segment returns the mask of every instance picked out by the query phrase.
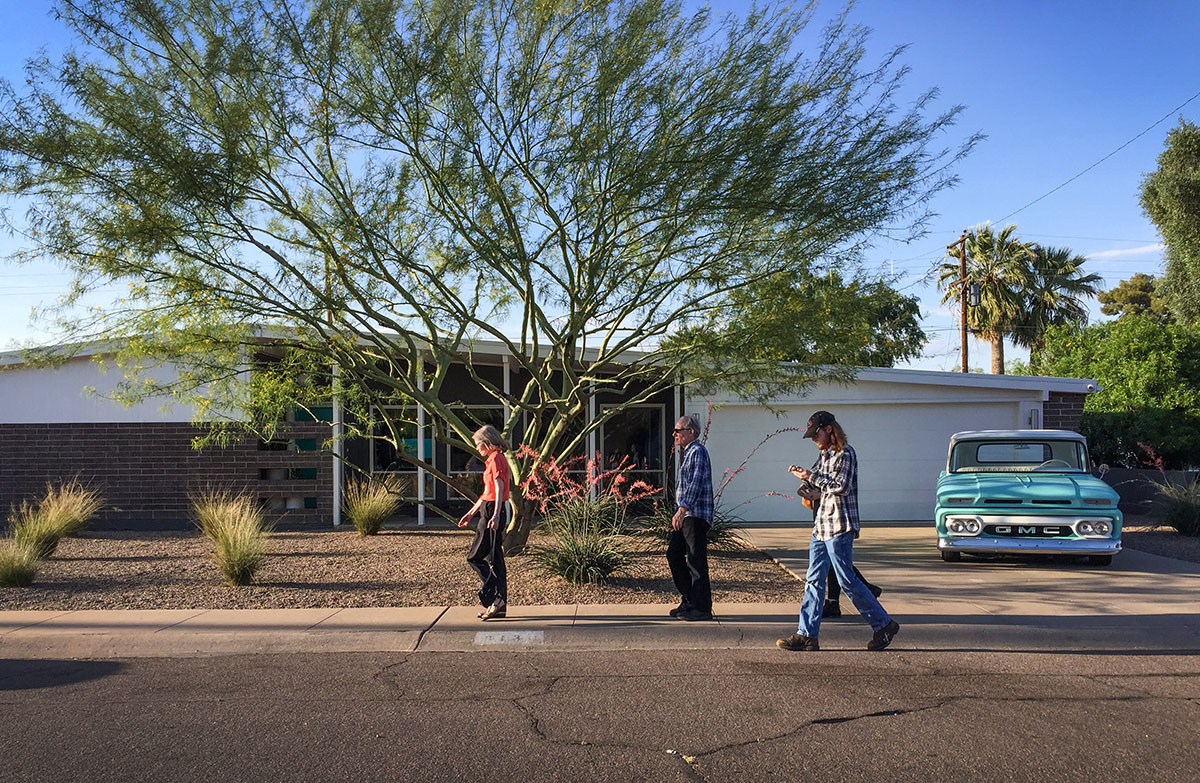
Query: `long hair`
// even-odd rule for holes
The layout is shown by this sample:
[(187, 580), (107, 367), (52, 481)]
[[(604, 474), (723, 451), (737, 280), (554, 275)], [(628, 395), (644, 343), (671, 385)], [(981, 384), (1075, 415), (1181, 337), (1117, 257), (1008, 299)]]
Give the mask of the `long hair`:
[(831, 442), (830, 447), (837, 452), (842, 452), (848, 444), (847, 436), (844, 430), (838, 422), (834, 421), (827, 425), (829, 429)]
[(477, 443), (481, 443), (503, 451), (509, 450), (509, 445), (496, 427), (492, 425), (488, 424), (479, 428), (473, 435), (473, 440)]

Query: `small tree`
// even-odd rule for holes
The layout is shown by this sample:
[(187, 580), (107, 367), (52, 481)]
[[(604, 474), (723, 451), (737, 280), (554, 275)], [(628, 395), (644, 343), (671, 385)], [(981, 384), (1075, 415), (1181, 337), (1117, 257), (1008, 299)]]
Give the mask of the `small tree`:
[[(706, 323), (734, 291), (787, 269), (801, 271), (885, 228), (913, 236), (923, 231), (929, 196), (952, 183), (949, 166), (975, 142), (935, 146), (959, 110), (929, 115), (931, 92), (904, 109), (895, 104), (904, 73), (896, 51), (868, 64), (865, 31), (839, 17), (818, 36), (806, 32), (813, 11), (771, 5), (713, 23), (707, 8), (686, 14), (678, 0), (379, 0), (285, 0), (265, 8), (249, 0), (126, 2), (119, 0), (60, 0), (58, 12), (79, 44), (60, 64), (31, 63), (27, 94), (0, 87), (0, 189), (28, 200), (29, 255), (55, 258), (78, 275), (68, 308), (102, 283), (127, 284), (128, 295), (99, 311), (63, 312), (66, 341), (110, 340), (130, 378), (125, 399), (169, 394), (193, 404), (218, 439), (245, 427), (268, 435), (288, 406), (337, 396), (352, 414), (347, 436), (388, 439), (400, 454), (414, 405), (431, 413), (444, 439), (469, 449), (475, 425), (455, 396), (459, 367), (510, 413), (500, 428), (545, 455), (574, 453), (609, 418), (681, 381), (717, 384), (749, 377), (776, 379), (775, 390), (803, 388), (822, 373), (811, 361), (780, 367), (775, 361), (695, 362), (705, 343), (664, 339), (686, 324)], [(510, 355), (516, 384), (509, 390), (473, 348), (479, 339), (495, 340)], [(585, 417), (592, 388), (625, 395), (593, 419)], [(520, 498), (508, 541), (519, 547), (528, 531), (530, 506)], [(168, 385), (139, 370), (170, 359), (183, 371)], [(512, 459), (517, 483), (537, 465)], [(448, 484), (449, 477), (428, 460), (421, 465)]]
[(1136, 273), (1129, 278), (1121, 281), (1117, 286), (1106, 291), (1100, 291), (1097, 296), (1101, 304), (1101, 312), (1106, 315), (1115, 315), (1118, 319), (1133, 315), (1146, 315), (1165, 324), (1172, 320), (1161, 295), (1158, 290), (1159, 282), (1156, 277), (1143, 273)]
[(1166, 271), (1162, 280), (1161, 293), (1174, 317), (1188, 323), (1200, 323), (1200, 126), (1182, 119), (1179, 125), (1168, 133), (1164, 150), (1158, 158), (1158, 168), (1142, 181), (1141, 204), (1147, 216), (1155, 223), (1166, 245)]

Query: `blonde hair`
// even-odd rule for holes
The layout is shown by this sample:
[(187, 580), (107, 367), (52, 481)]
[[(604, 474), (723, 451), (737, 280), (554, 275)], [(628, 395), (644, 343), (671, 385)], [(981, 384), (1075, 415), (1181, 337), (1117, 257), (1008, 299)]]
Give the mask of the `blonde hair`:
[(831, 447), (834, 451), (839, 452), (844, 451), (848, 443), (847, 436), (844, 430), (836, 420), (825, 426), (829, 428)]
[(474, 433), (473, 438), (474, 442), (478, 444), (482, 443), (505, 452), (509, 449), (509, 445), (495, 426), (488, 424), (481, 427)]

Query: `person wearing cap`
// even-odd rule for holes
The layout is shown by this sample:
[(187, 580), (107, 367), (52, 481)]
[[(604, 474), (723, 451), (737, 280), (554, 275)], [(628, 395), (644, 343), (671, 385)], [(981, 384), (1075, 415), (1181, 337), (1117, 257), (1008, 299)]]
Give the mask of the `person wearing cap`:
[(789, 471), (800, 480), (811, 482), (820, 492), (820, 501), (814, 513), (814, 525), (809, 550), (809, 564), (797, 632), (776, 642), (780, 648), (792, 651), (819, 651), (818, 640), (829, 570), (831, 566), (844, 591), (875, 632), (866, 649), (873, 651), (883, 650), (890, 645), (900, 627), (891, 617), (855, 572), (853, 564), (853, 542), (859, 531), (857, 491), (857, 458), (841, 426), (829, 411), (818, 411), (809, 418), (804, 437), (813, 440), (819, 450), (819, 457), (812, 470), (790, 466)]
[(672, 530), (668, 546), (667, 557), (674, 583), (682, 597), (679, 606), (670, 611), (670, 616), (689, 621), (713, 620), (711, 591), (707, 558), (707, 535), (713, 519), (714, 503), (711, 464), (707, 450), (699, 440), (700, 426), (693, 416), (685, 416), (678, 420), (673, 431), (675, 445), (682, 450), (679, 479), (676, 489), (676, 511), (671, 518)]

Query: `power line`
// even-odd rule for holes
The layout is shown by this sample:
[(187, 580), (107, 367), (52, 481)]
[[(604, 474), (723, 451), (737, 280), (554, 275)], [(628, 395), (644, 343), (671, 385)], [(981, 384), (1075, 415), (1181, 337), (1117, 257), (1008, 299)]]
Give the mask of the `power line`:
[(1200, 96), (1199, 91), (1181, 104), (1125, 143), (1102, 158), (1043, 195), (1014, 211), (997, 220), (998, 224), (1015, 215), (1051, 195), (1077, 179), (1115, 155), (1172, 116)]

